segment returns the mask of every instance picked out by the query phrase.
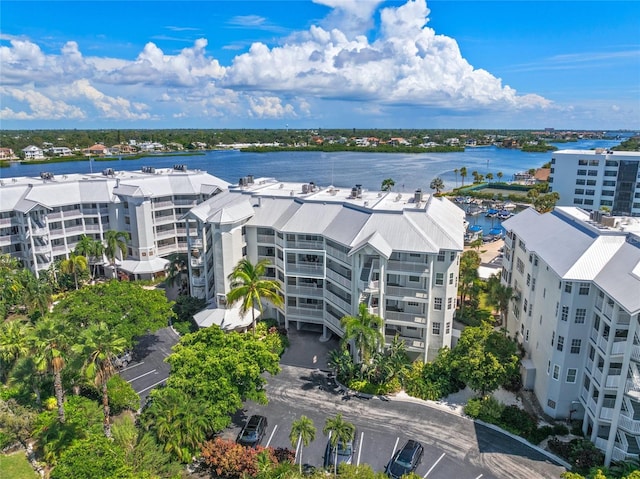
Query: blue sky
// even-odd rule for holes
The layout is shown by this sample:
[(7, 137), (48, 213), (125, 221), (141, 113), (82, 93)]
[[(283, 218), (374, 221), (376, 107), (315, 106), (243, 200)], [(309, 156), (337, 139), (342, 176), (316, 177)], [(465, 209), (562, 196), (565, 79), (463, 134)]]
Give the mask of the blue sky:
[(68, 128), (474, 128), (640, 129), (640, 1), (380, 1), (376, 0), (256, 1), (2, 1), (0, 16), (0, 125), (3, 129)]

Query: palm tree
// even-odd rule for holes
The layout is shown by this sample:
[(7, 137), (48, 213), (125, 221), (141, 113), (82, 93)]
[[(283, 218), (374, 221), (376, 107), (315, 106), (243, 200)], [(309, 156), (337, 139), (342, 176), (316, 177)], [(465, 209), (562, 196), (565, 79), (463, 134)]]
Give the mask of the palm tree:
[(70, 349), (69, 326), (62, 318), (49, 317), (37, 322), (30, 340), (33, 353), (34, 362), (37, 370), (41, 372), (50, 372), (54, 378), (54, 389), (58, 410), (58, 418), (61, 423), (65, 423), (64, 398), (64, 392), (62, 384), (62, 371), (66, 364), (66, 356)]
[(275, 280), (264, 279), (266, 267), (270, 265), (270, 261), (266, 259), (261, 260), (254, 265), (247, 258), (240, 260), (228, 277), (231, 289), (227, 294), (227, 304), (232, 305), (241, 300), (240, 312), (244, 316), (250, 309), (252, 316), (252, 328), (255, 334), (256, 319), (255, 314), (255, 306), (262, 314), (263, 310), (262, 301), (264, 298), (277, 307), (282, 306), (283, 302), (280, 284)]
[(127, 253), (127, 242), (130, 238), (130, 234), (125, 231), (108, 230), (105, 234), (105, 247), (104, 252), (113, 268), (115, 277), (117, 278), (117, 269), (116, 260), (119, 252), (123, 258)]
[(456, 189), (458, 184), (458, 182), (457, 184), (458, 180), (458, 174), (460, 170), (457, 168), (455, 168), (454, 171), (455, 178), (456, 184)]
[(51, 287), (44, 278), (36, 278), (34, 274), (29, 270), (23, 269), (19, 275), (22, 286), (22, 301), (27, 310), (30, 314), (37, 310), (42, 317), (49, 309), (51, 302)]
[(436, 190), (436, 194), (439, 195), (442, 190), (444, 189), (444, 185), (443, 180), (439, 177), (437, 177), (432, 180), (430, 184), (430, 188)]
[(498, 179), (498, 181), (501, 181), (502, 177), (504, 176), (502, 172), (500, 170), (496, 175)]
[(492, 275), (487, 282), (487, 302), (491, 305), (496, 307), (500, 314), (500, 318), (503, 323), (507, 316), (510, 301), (514, 298), (514, 291), (512, 287), (503, 285), (500, 280), (500, 275)]
[(169, 263), (168, 266), (168, 270), (166, 280), (167, 286), (172, 287), (178, 282), (181, 283), (182, 277), (184, 273), (188, 271), (187, 259), (187, 255), (184, 253), (172, 253), (168, 258)]
[(462, 185), (463, 188), (464, 186), (464, 180), (467, 175), (468, 171), (466, 167), (461, 167), (460, 170), (460, 174)]
[(26, 318), (22, 317), (0, 323), (0, 379), (5, 379), (19, 358), (27, 355), (29, 351), (29, 344), (28, 339), (32, 329)]
[(490, 183), (492, 179), (493, 180), (494, 177), (492, 173), (488, 173), (486, 174), (486, 178)]
[(381, 187), (381, 191), (391, 191), (393, 186), (395, 185), (395, 181), (391, 178), (387, 178), (382, 181)]
[(355, 436), (355, 426), (351, 423), (343, 419), (342, 414), (339, 414), (333, 418), (327, 418), (323, 430), (323, 434), (330, 435), (330, 442), (332, 450), (335, 450), (335, 464), (334, 473), (337, 474), (337, 462), (338, 444), (340, 443), (345, 444), (354, 440)]
[(357, 350), (360, 362), (366, 362), (374, 351), (378, 350), (379, 346), (384, 343), (384, 337), (381, 331), (383, 324), (383, 320), (379, 316), (369, 313), (366, 303), (361, 303), (359, 307), (359, 313), (357, 317), (349, 316), (344, 316), (341, 320), (341, 325), (345, 333), (342, 339), (343, 343), (353, 340)]
[[(315, 439), (316, 429), (312, 420), (306, 416), (302, 415), (299, 420), (293, 421), (289, 437), (291, 444), (291, 446), (296, 448), (296, 454), (299, 454), (300, 473), (302, 473), (302, 446), (306, 447), (309, 443)], [(295, 464), (295, 457), (294, 462)]]
[(94, 383), (102, 393), (102, 399), (104, 418), (104, 432), (106, 437), (111, 437), (110, 413), (107, 384), (108, 380), (115, 374), (114, 360), (125, 351), (127, 344), (125, 339), (116, 335), (103, 321), (90, 326), (82, 332), (79, 344), (73, 346), (73, 351), (86, 357), (83, 369), (87, 377), (93, 379)]
[(102, 258), (105, 250), (104, 244), (101, 241), (95, 240), (83, 234), (74, 249), (74, 253), (84, 256), (89, 259), (89, 263), (92, 267), (90, 273), (92, 279), (94, 279), (98, 261)]
[(62, 273), (74, 275), (75, 289), (78, 290), (78, 272), (86, 271), (88, 268), (88, 259), (84, 256), (76, 255), (75, 253), (71, 253), (68, 259), (62, 260), (60, 264), (60, 269)]

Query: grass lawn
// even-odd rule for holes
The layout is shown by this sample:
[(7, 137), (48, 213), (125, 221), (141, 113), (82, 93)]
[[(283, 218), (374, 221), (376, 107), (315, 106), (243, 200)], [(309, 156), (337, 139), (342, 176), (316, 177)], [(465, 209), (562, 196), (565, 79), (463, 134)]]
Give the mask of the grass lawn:
[(2, 477), (17, 479), (37, 479), (40, 477), (31, 467), (26, 458), (24, 451), (19, 451), (12, 454), (0, 454), (0, 471), (2, 471)]

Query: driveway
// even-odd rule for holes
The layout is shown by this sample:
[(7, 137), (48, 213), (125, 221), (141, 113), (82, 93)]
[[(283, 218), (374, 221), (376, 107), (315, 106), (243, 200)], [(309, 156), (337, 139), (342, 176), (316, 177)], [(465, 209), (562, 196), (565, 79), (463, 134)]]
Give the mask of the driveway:
[(290, 345), (282, 356), (280, 363), (284, 365), (313, 369), (319, 369), (324, 370), (328, 369), (328, 355), (330, 351), (339, 347), (339, 339), (334, 335), (327, 341), (321, 341), (321, 333), (313, 331), (302, 330), (298, 330), (294, 327), (290, 327), (288, 331), (288, 336)]
[(141, 399), (141, 404), (144, 404), (148, 395), (153, 388), (165, 382), (169, 375), (170, 367), (164, 360), (171, 352), (171, 348), (179, 341), (179, 337), (171, 328), (167, 327), (161, 329), (154, 333), (144, 336), (136, 346), (133, 352), (133, 360), (124, 368), (119, 371), (121, 377), (127, 381), (139, 395)]

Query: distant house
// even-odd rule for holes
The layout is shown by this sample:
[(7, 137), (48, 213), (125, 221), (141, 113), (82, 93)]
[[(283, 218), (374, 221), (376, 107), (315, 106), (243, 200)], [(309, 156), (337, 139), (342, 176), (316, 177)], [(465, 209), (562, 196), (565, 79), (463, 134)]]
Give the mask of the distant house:
[(136, 147), (132, 145), (126, 144), (119, 144), (111, 147), (110, 150), (112, 154), (132, 154), (137, 152), (138, 151)]
[(184, 150), (184, 146), (180, 143), (172, 142), (168, 143), (167, 144), (167, 148), (172, 150), (175, 151), (180, 151)]
[(160, 143), (156, 142), (144, 142), (137, 145), (141, 152), (142, 151), (161, 151), (165, 149), (164, 145)]
[(82, 151), (86, 155), (106, 156), (111, 154), (110, 150), (105, 146), (101, 144), (96, 144)]
[(456, 146), (460, 144), (460, 142), (459, 138), (455, 137), (451, 138), (447, 138), (444, 142), (446, 144), (452, 146)]
[(193, 142), (189, 145), (191, 145), (192, 149), (196, 149), (203, 150), (207, 148), (207, 144), (203, 142)]
[(410, 145), (410, 142), (405, 139), (401, 137), (395, 137), (390, 139), (388, 143), (389, 144), (395, 146), (406, 146)]
[(63, 157), (68, 156), (72, 156), (73, 154), (72, 150), (70, 148), (66, 147), (51, 147), (46, 151), (52, 156)]
[(33, 145), (30, 145), (25, 148), (22, 151), (23, 154), (25, 159), (44, 159), (44, 153), (42, 149), (38, 147)]
[(8, 148), (0, 148), (0, 159), (10, 159), (14, 158), (14, 153), (12, 149)]
[(517, 139), (507, 138), (509, 139), (504, 139), (502, 142), (502, 147), (507, 148), (518, 148), (519, 146), (518, 141)]
[(550, 174), (550, 168), (539, 168), (535, 171), (534, 178), (536, 183), (547, 182), (549, 178)]
[(477, 145), (477, 140), (473, 138), (470, 138), (465, 141), (465, 146), (468, 147), (476, 147)]

